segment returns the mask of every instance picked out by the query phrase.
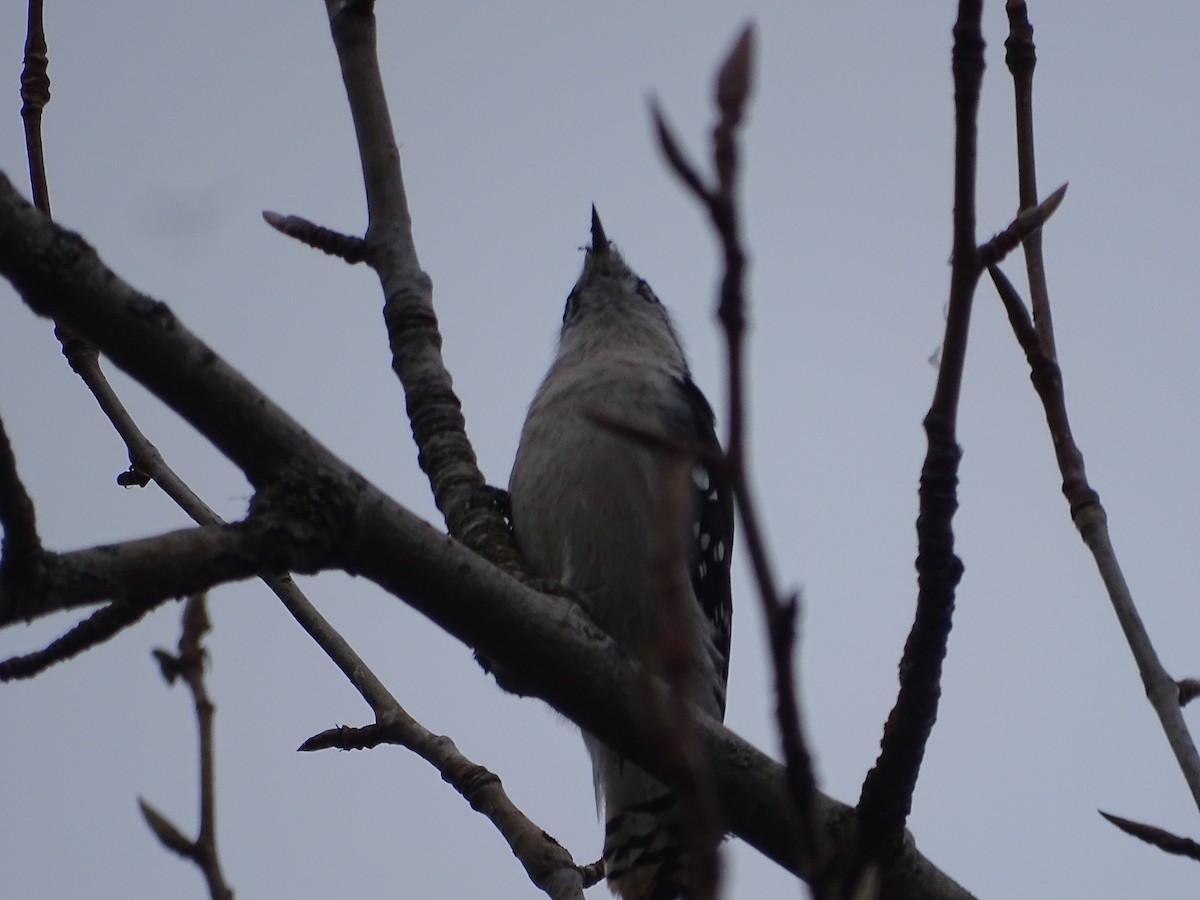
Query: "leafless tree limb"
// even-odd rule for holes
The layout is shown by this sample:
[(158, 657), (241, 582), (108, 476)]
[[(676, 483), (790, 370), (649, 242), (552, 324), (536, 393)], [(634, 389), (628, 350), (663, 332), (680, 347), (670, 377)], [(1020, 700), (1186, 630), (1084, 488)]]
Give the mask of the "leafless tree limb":
[(1174, 835), (1160, 828), (1126, 819), (1103, 811), (1099, 811), (1101, 816), (1121, 830), (1170, 854), (1177, 855), (1200, 861), (1200, 844), (1192, 840)]
[[(1072, 520), (1094, 558), (1121, 627), (1136, 662), (1147, 696), (1155, 711), (1196, 804), (1200, 809), (1200, 755), (1183, 719), (1179, 685), (1164, 669), (1141, 619), (1113, 547), (1107, 525), (1107, 516), (1097, 492), (1088, 483), (1083, 457), (1071, 431), (1066, 408), (1062, 372), (1058, 365), (1040, 236), (1037, 231), (1024, 243), (1033, 314), (1032, 320), (1014, 287), (996, 266), (988, 269), (1004, 304), (1013, 330), (1029, 362), (1033, 384), (1043, 405)], [(1037, 194), (1032, 113), (1032, 81), (1036, 59), (1032, 29), (1024, 0), (1008, 0), (1006, 7), (1010, 24), (1007, 60), (1015, 83), (1020, 197), (1023, 209), (1033, 205)]]
[(177, 655), (161, 649), (154, 652), (164, 678), (171, 685), (179, 678), (187, 685), (192, 696), (197, 719), (199, 752), (199, 827), (197, 837), (190, 841), (164, 816), (142, 799), (138, 803), (149, 827), (167, 848), (194, 862), (205, 877), (211, 900), (233, 900), (233, 892), (225, 880), (219, 858), (216, 831), (215, 751), (214, 738), (215, 707), (208, 693), (204, 673), (206, 654), (202, 638), (210, 629), (204, 594), (196, 594), (189, 598), (184, 607)]
[(937, 717), (942, 667), (952, 623), (955, 592), (964, 567), (954, 552), (953, 516), (957, 508), (957, 475), (961, 452), (956, 439), (957, 415), (973, 295), (981, 271), (975, 233), (977, 113), (984, 66), (984, 42), (981, 30), (982, 0), (959, 0), (952, 55), (955, 109), (955, 160), (952, 270), (945, 336), (934, 397), (924, 422), (928, 447), (920, 478), (918, 520), (918, 593), (916, 614), (900, 663), (900, 687), (895, 704), (885, 725), (879, 757), (864, 781), (858, 806), (861, 834), (855, 867), (879, 860), (885, 867), (897, 849), (909, 813), (927, 741)]
[(770, 564), (764, 536), (746, 472), (744, 363), (746, 255), (741, 241), (737, 210), (738, 174), (738, 135), (752, 87), (754, 32), (748, 25), (737, 39), (717, 74), (714, 100), (719, 112), (712, 139), (716, 183), (710, 187), (687, 159), (656, 103), (650, 109), (662, 152), (674, 172), (707, 211), (722, 245), (724, 266), (717, 312), (726, 336), (729, 422), (725, 467), (734, 486), (740, 524), (753, 569), (768, 628), (777, 693), (776, 713), (786, 765), (788, 794), (801, 826), (797, 831), (797, 851), (810, 872), (814, 897), (823, 897), (827, 888), (826, 851), (816, 820), (816, 784), (812, 760), (804, 736), (795, 683), (794, 662), (796, 597), (783, 601)]
[(148, 613), (169, 600), (168, 596), (159, 596), (139, 602), (116, 601), (98, 609), (41, 650), (0, 661), (0, 682), (34, 677), (56, 663), (65, 661), (103, 643), (122, 630), (139, 621)]
[(487, 488), (466, 432), (460, 403), (441, 353), (442, 341), (432, 301), (432, 280), (420, 267), (394, 133), (378, 64), (373, 3), (368, 0), (325, 0), (358, 143), (369, 219), (364, 241), (366, 262), (377, 272), (384, 295), (384, 318), (393, 355), (393, 369), (402, 384), (420, 466), (430, 481), (436, 503), (452, 535), (514, 575), (524, 572), (503, 511), (494, 503), (495, 493)]
[(48, 74), (48, 59), (43, 20), (43, 0), (29, 0), (26, 39), (24, 53), (25, 63), (21, 77), (22, 118), (24, 123), (30, 180), (35, 205), (50, 215), (50, 206), (41, 133), (41, 122), (44, 108), (50, 100), (50, 80)]
[(28, 585), (0, 584), (0, 627), (58, 612), (115, 600), (139, 606), (208, 589), (214, 586), (288, 568), (288, 562), (297, 564), (291, 568), (312, 571), (329, 566), (297, 543), (296, 534), (281, 520), (266, 517), (243, 523), (181, 530), (146, 538), (65, 553), (44, 552), (35, 579)]
[(265, 221), (278, 231), (327, 254), (336, 256), (351, 264), (362, 262), (366, 259), (366, 245), (362, 238), (344, 234), (316, 224), (302, 217), (293, 215), (285, 215), (265, 210), (262, 214)]
[[(262, 493), (251, 506), (255, 515), (279, 511), (292, 523), (277, 572), (291, 567), (290, 552), (320, 567), (336, 557), (341, 567), (374, 580), (463, 642), (518, 673), (535, 694), (658, 777), (669, 777), (655, 725), (642, 710), (645, 678), (571, 601), (528, 589), (398, 505), (330, 453), (179, 322), (164, 305), (139, 294), (106, 268), (79, 237), (63, 231), (26, 203), (4, 178), (0, 178), (0, 269), (35, 312), (59, 317), (100, 346), (111, 359), (165, 402), (238, 465)], [(785, 794), (783, 769), (723, 727), (697, 717), (696, 729), (713, 763), (717, 790), (733, 831), (792, 871), (808, 872), (796, 858), (795, 820)], [(884, 875), (883, 897), (968, 897), (966, 892), (921, 856), (906, 838), (904, 853)], [(831, 845), (843, 845), (852, 832), (852, 810), (817, 794), (818, 822)]]
[(0, 420), (0, 526), (3, 530), (3, 537), (0, 543), (0, 586), (9, 583), (28, 584), (33, 580), (42, 549), (37, 530), (35, 508), (20, 478), (11, 444), (2, 420)]
[[(1032, 90), (1033, 77), (1036, 64), (1036, 51), (1025, 0), (1006, 0), (1006, 9), (1010, 30), (1006, 43), (1006, 63), (1014, 80), (1018, 165), (1019, 201), (1021, 211), (1037, 205), (1036, 155), (1034, 148), (1034, 128)], [(1024, 253), (1033, 306), (1033, 319), (1039, 336), (1051, 358), (1057, 358), (1040, 233), (1035, 231), (1024, 240)]]
[(376, 715), (376, 723), (360, 728), (337, 727), (310, 738), (300, 745), (301, 752), (328, 748), (363, 749), (388, 743), (406, 747), (434, 766), (445, 780), (478, 812), (486, 816), (506, 840), (534, 884), (555, 900), (582, 900), (581, 890), (589, 886), (588, 875), (556, 840), (521, 812), (506, 794), (498, 776), (463, 756), (450, 738), (433, 733), (412, 718), (356, 652), (292, 583), (288, 591), (278, 594), (291, 614), (355, 687)]
[(998, 268), (992, 266), (989, 271), (1003, 302), (1015, 334), (1029, 362), (1032, 382), (1043, 405), (1063, 482), (1062, 490), (1070, 505), (1071, 516), (1083, 540), (1093, 555), (1121, 627), (1135, 659), (1144, 687), (1196, 803), (1200, 808), (1200, 757), (1182, 716), (1180, 687), (1165, 670), (1145, 628), (1119, 564), (1107, 529), (1107, 517), (1099, 498), (1088, 482), (1082, 456), (1071, 431), (1066, 408), (1062, 373), (1057, 360), (1048, 353), (1017, 291)]

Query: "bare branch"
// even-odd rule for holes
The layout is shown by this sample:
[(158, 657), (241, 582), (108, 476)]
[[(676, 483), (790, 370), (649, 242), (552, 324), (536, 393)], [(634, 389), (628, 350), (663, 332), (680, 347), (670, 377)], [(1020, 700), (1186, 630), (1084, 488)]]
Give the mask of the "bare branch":
[(1039, 232), (1049, 218), (1060, 206), (1065, 196), (1067, 185), (1063, 184), (1039, 205), (1023, 209), (1008, 227), (978, 248), (978, 256), (980, 264), (985, 267), (997, 264), (1035, 233)]
[(99, 609), (41, 650), (30, 654), (13, 657), (0, 662), (0, 682), (34, 677), (56, 663), (65, 661), (106, 641), (122, 630), (139, 621), (148, 613), (172, 598), (167, 595), (139, 602), (114, 602)]
[(512, 574), (523, 572), (507, 522), (492, 500), (466, 432), (460, 403), (441, 353), (442, 342), (432, 301), (432, 281), (419, 265), (396, 142), (377, 60), (375, 22), (372, 3), (327, 1), (330, 25), (357, 136), (370, 224), (365, 235), (366, 259), (379, 276), (384, 296), (384, 316), (393, 357), (392, 367), (402, 384), (420, 466), (429, 479), (437, 505), (451, 534)]
[(41, 125), (43, 110), (50, 100), (50, 81), (48, 73), (48, 56), (43, 24), (43, 0), (29, 0), (26, 42), (24, 51), (25, 63), (21, 77), (22, 116), (25, 130), (27, 156), (32, 190), (35, 204), (49, 215), (50, 205), (41, 132)]
[(366, 245), (362, 238), (340, 233), (295, 215), (283, 215), (270, 211), (263, 211), (262, 216), (267, 223), (278, 231), (327, 254), (336, 256), (351, 264), (361, 263), (366, 257)]
[[(1200, 808), (1200, 755), (1182, 718), (1181, 688), (1165, 671), (1141, 620), (1111, 544), (1106, 515), (1098, 495), (1087, 482), (1082, 455), (1074, 441), (1067, 417), (1062, 375), (1059, 371), (1039, 233), (1024, 244), (1033, 312), (1033, 336), (1026, 321), (1019, 324), (1016, 308), (1024, 309), (1012, 287), (996, 269), (991, 272), (1031, 368), (1031, 377), (1043, 404), (1072, 519), (1094, 557), (1121, 626), (1136, 661), (1146, 694), (1157, 714), (1195, 802)], [(1032, 82), (1036, 59), (1032, 28), (1024, 0), (1008, 0), (1006, 8), (1010, 24), (1007, 61), (1015, 83), (1021, 207), (1031, 206), (1037, 196), (1032, 111)]]
[(1107, 525), (1107, 517), (1098, 494), (1088, 483), (1082, 454), (1073, 437), (1066, 409), (1062, 374), (1057, 361), (1043, 344), (1016, 290), (998, 268), (992, 266), (989, 271), (1007, 310), (1012, 327), (1030, 365), (1032, 381), (1043, 406), (1062, 480), (1062, 491), (1069, 503), (1072, 519), (1084, 542), (1092, 553), (1111, 602), (1136, 663), (1148, 698), (1157, 715), (1196, 804), (1200, 808), (1200, 757), (1182, 716), (1181, 688), (1163, 667), (1139, 614), (1111, 543)]
[(177, 827), (143, 800), (139, 800), (143, 815), (153, 832), (166, 847), (196, 863), (206, 880), (211, 900), (233, 900), (233, 892), (225, 881), (220, 862), (216, 838), (214, 729), (215, 707), (208, 694), (204, 675), (205, 653), (202, 636), (210, 630), (204, 594), (196, 594), (189, 598), (184, 607), (177, 656), (161, 649), (153, 651), (166, 681), (172, 685), (178, 677), (186, 683), (193, 699), (198, 725), (200, 802), (198, 835), (194, 841), (188, 840)]
[(42, 551), (37, 531), (35, 507), (20, 478), (11, 444), (2, 420), (0, 420), (0, 526), (3, 530), (3, 538), (0, 544), (0, 584), (16, 582), (28, 585), (34, 578), (37, 564)]
[(406, 747), (433, 765), (447, 782), (469, 802), (472, 808), (486, 816), (503, 836), (535, 885), (557, 900), (581, 900), (582, 883), (581, 870), (562, 846), (521, 812), (505, 793), (499, 778), (461, 754), (450, 738), (432, 733), (410, 716), (340, 633), (334, 628), (288, 578), (284, 590), (277, 592), (290, 613), (361, 694), (376, 716), (376, 723), (362, 728), (338, 727), (307, 739), (298, 749), (304, 752), (328, 748), (366, 749), (386, 742)]
[[(106, 353), (252, 475), (252, 483), (283, 475), (285, 487), (255, 502), (288, 510), (304, 540), (279, 539), (286, 551), (276, 572), (295, 566), (294, 554), (311, 565), (328, 564), (331, 554), (349, 571), (371, 578), (472, 648), (510, 669), (539, 697), (659, 778), (667, 777), (656, 723), (642, 711), (646, 679), (569, 599), (534, 592), (395, 503), (323, 447), (174, 318), (165, 307), (139, 294), (99, 263), (91, 249), (38, 214), (0, 176), (0, 268), (35, 309), (55, 313), (95, 341)], [(796, 858), (796, 827), (782, 768), (725, 728), (699, 718), (696, 727), (713, 764), (718, 793), (733, 830), (782, 865), (799, 872), (809, 872)], [(970, 896), (906, 842), (902, 855), (883, 875), (885, 897), (963, 898)], [(830, 846), (842, 846), (852, 835), (853, 811), (817, 793), (817, 820)]]
[(717, 181), (715, 189), (705, 188), (699, 175), (684, 156), (656, 105), (651, 108), (663, 153), (678, 176), (706, 207), (722, 245), (725, 268), (721, 284), (718, 315), (726, 333), (729, 423), (725, 467), (733, 484), (741, 523), (767, 625), (777, 692), (776, 713), (786, 767), (788, 796), (801, 826), (796, 833), (796, 850), (809, 874), (815, 898), (826, 895), (826, 850), (816, 818), (816, 784), (812, 760), (804, 738), (793, 667), (795, 598), (783, 603), (769, 560), (765, 539), (747, 477), (745, 462), (745, 368), (743, 346), (745, 327), (745, 261), (737, 215), (738, 131), (750, 93), (754, 42), (753, 28), (746, 26), (719, 70), (714, 93), (720, 116), (713, 132), (713, 158)]
[(1174, 835), (1160, 828), (1126, 819), (1100, 810), (1100, 815), (1123, 831), (1170, 854), (1177, 855), (1200, 861), (1200, 844), (1192, 840)]
[[(1006, 63), (1013, 77), (1017, 141), (1019, 193), (1020, 208), (1024, 210), (1037, 205), (1037, 188), (1032, 91), (1033, 77), (1036, 64), (1036, 50), (1025, 0), (1007, 0), (1005, 7), (1011, 29), (1006, 42)], [(1034, 232), (1024, 242), (1024, 251), (1033, 309), (1033, 318), (1039, 337), (1051, 358), (1057, 358), (1040, 232)]]
[(909, 813), (927, 741), (937, 718), (942, 667), (952, 623), (955, 592), (964, 567), (954, 552), (953, 516), (957, 508), (957, 474), (961, 453), (956, 437), (957, 414), (973, 296), (981, 272), (975, 237), (976, 146), (979, 97), (984, 69), (981, 0), (960, 0), (951, 61), (955, 88), (955, 171), (954, 230), (950, 295), (943, 348), (934, 397), (924, 423), (928, 446), (920, 478), (918, 526), (918, 593), (916, 614), (900, 663), (900, 686), (897, 699), (886, 723), (877, 762), (864, 781), (858, 807), (861, 831), (855, 871), (876, 860), (886, 868), (897, 849)]
[(650, 106), (652, 121), (663, 153), (672, 169), (680, 179), (697, 198), (708, 205), (711, 192), (703, 183), (701, 178), (694, 166), (685, 156), (665, 119), (664, 115), (656, 100), (651, 99)]

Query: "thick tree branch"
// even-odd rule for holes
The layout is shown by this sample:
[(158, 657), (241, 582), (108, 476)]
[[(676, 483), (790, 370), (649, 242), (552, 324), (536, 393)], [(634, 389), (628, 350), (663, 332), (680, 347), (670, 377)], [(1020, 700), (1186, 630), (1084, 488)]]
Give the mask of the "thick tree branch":
[(169, 598), (202, 591), (221, 584), (288, 569), (315, 571), (329, 567), (329, 561), (297, 540), (288, 522), (262, 519), (227, 526), (186, 529), (147, 538), (66, 553), (44, 553), (34, 580), (28, 585), (0, 584), (0, 627), (62, 611), (114, 600), (141, 608)]
[[(0, 176), (0, 268), (35, 311), (60, 316), (194, 426), (268, 491), (254, 509), (280, 509), (299, 520), (286, 540), (266, 541), (262, 551), (283, 549), (278, 569), (339, 564), (349, 572), (370, 577), (471, 647), (509, 668), (553, 707), (657, 775), (669, 779), (669, 762), (657, 740), (658, 724), (644, 712), (646, 679), (571, 601), (534, 592), (395, 503), (334, 456), (191, 333), (165, 307), (136, 292), (103, 266), (81, 239), (62, 230), (31, 208)], [(717, 789), (734, 832), (792, 871), (807, 871), (796, 861), (794, 824), (782, 767), (723, 727), (697, 716), (695, 728), (712, 760)], [(964, 898), (970, 895), (928, 862), (907, 839), (902, 852), (883, 875), (883, 897)], [(831, 847), (852, 839), (853, 811), (844, 805), (817, 794), (818, 820)], [(215, 553), (212, 566), (252, 569), (244, 559), (231, 564)], [(274, 470), (288, 490), (271, 490)], [(181, 590), (199, 591), (219, 578)], [(221, 539), (226, 530), (199, 529)]]

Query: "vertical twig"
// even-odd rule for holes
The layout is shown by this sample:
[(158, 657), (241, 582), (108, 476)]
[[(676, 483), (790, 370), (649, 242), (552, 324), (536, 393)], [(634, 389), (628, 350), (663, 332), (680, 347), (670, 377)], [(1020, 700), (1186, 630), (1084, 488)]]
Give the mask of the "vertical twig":
[(754, 32), (749, 25), (740, 35), (718, 73), (715, 98), (720, 116), (713, 132), (713, 154), (717, 185), (710, 188), (684, 155), (656, 105), (651, 110), (660, 146), (673, 171), (706, 209), (721, 242), (724, 260), (718, 314), (726, 336), (729, 428), (725, 451), (727, 471), (735, 492), (740, 523), (767, 624), (777, 695), (776, 712), (785, 764), (787, 790), (798, 821), (796, 851), (802, 867), (813, 873), (810, 884), (814, 898), (826, 897), (827, 885), (826, 851), (817, 822), (815, 774), (804, 735), (795, 684), (794, 663), (796, 596), (783, 599), (769, 562), (766, 543), (746, 472), (744, 362), (746, 256), (741, 241), (737, 210), (738, 168), (738, 135), (752, 83)]
[[(1006, 41), (1006, 63), (1013, 77), (1017, 142), (1019, 197), (1021, 211), (1038, 204), (1032, 91), (1033, 77), (1036, 64), (1036, 50), (1025, 0), (1006, 0), (1006, 11), (1010, 27), (1009, 35)], [(1026, 237), (1023, 244), (1035, 327), (1048, 355), (1053, 359), (1057, 357), (1042, 249), (1042, 233), (1038, 231)]]
[(436, 503), (452, 536), (518, 578), (524, 570), (500, 506), (487, 488), (466, 432), (461, 405), (441, 353), (442, 342), (432, 297), (432, 279), (420, 268), (396, 141), (378, 63), (373, 3), (343, 0), (325, 0), (357, 139), (370, 222), (364, 237), (364, 259), (378, 274), (384, 296), (384, 317), (392, 353), (392, 366), (403, 387), (410, 424), (418, 452), (418, 462), (430, 481)]
[(210, 629), (204, 594), (198, 594), (189, 598), (185, 605), (182, 618), (182, 631), (176, 655), (161, 649), (154, 652), (164, 678), (171, 685), (177, 679), (183, 680), (192, 695), (198, 724), (199, 764), (199, 831), (195, 840), (188, 840), (177, 827), (143, 800), (139, 799), (140, 808), (148, 825), (165, 847), (194, 862), (204, 875), (212, 900), (233, 900), (233, 891), (224, 880), (217, 847), (216, 820), (214, 725), (215, 707), (207, 691), (204, 674), (205, 652), (202, 638)]
[(900, 691), (884, 728), (879, 757), (864, 781), (858, 805), (860, 833), (854, 869), (876, 861), (885, 866), (899, 850), (927, 741), (937, 718), (941, 672), (952, 621), (956, 587), (964, 569), (954, 550), (952, 519), (957, 507), (957, 474), (961, 453), (956, 440), (956, 422), (973, 295), (981, 272), (975, 237), (976, 122), (984, 67), (981, 0), (959, 0), (952, 59), (956, 124), (955, 130), (954, 229), (950, 295), (942, 357), (934, 397), (924, 422), (928, 447), (920, 478), (918, 520), (918, 594), (916, 615), (900, 661)]

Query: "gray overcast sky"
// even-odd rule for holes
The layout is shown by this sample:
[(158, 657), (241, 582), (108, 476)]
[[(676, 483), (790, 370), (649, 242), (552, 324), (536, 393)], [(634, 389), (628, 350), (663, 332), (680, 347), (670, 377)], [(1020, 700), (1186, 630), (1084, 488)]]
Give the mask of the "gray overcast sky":
[[(916, 486), (949, 276), (952, 110), (949, 59), (954, 3), (805, 2), (381, 4), (380, 50), (424, 267), (433, 275), (447, 354), (486, 476), (505, 484), (525, 407), (546, 365), (595, 201), (612, 239), (676, 314), (700, 380), (723, 414), (720, 346), (711, 318), (715, 248), (699, 213), (665, 172), (648, 133), (645, 98), (654, 93), (698, 156), (708, 135), (713, 67), (745, 19), (759, 23), (759, 85), (746, 138), (745, 228), (753, 251), (753, 470), (782, 579), (805, 590), (801, 688), (824, 789), (851, 802), (876, 753), (913, 607)], [(358, 161), (322, 3), (51, 3), (47, 12), (53, 97), (44, 128), (54, 212), (132, 284), (160, 299), (336, 452), (403, 503), (433, 518), (390, 364), (372, 276), (280, 238), (259, 220), (260, 209), (294, 212), (349, 232), (365, 226)], [(1195, 897), (1200, 871), (1116, 833), (1097, 807), (1197, 837), (1197, 814), (1150, 710), (1095, 571), (1071, 524), (1028, 373), (991, 289), (979, 289), (963, 395), (959, 551), (965, 563), (940, 712), (910, 819), (921, 850), (981, 897)], [(1031, 3), (1039, 50), (1035, 100), (1042, 194), (1068, 179), (1072, 186), (1044, 241), (1072, 419), (1142, 613), (1169, 670), (1200, 675), (1195, 451), (1200, 435), (1195, 248), (1200, 228), (1197, 110), (1199, 8), (1193, 3)], [(220, 831), (227, 873), (239, 897), (537, 897), (501, 839), (421, 761), (405, 752), (295, 754), (301, 740), (335, 723), (362, 724), (366, 707), (263, 587), (245, 583), (214, 594), (211, 687), (218, 706)], [(102, 648), (29, 682), (0, 687), (0, 865), (7, 897), (202, 898), (199, 875), (155, 845), (135, 811), (140, 794), (189, 830), (194, 826), (194, 722), (186, 695), (161, 684), (148, 651), (177, 640), (178, 608), (172, 604)], [(346, 577), (322, 576), (303, 585), (415, 716), (501, 776), (514, 800), (584, 862), (600, 847), (586, 756), (573, 728), (539, 704), (502, 695), (459, 646), (397, 600)], [(52, 334), (0, 285), (0, 406), (49, 546), (65, 550), (186, 525), (158, 491), (116, 488), (124, 451), (58, 353)], [(1008, 224), (1016, 205), (1010, 80), (1003, 65), (1004, 5), (987, 5), (988, 63), (980, 127), (980, 238)], [(177, 470), (226, 517), (241, 516), (250, 492), (239, 473), (119, 372), (122, 395)], [(738, 595), (728, 724), (766, 750), (775, 751), (761, 631), (744, 562), (734, 557)], [(22, 3), (0, 7), (0, 56), (8, 68), (0, 167), (27, 185), (17, 89), (24, 29)], [(788, 879), (736, 841), (727, 853), (729, 898), (797, 896)], [(0, 633), (2, 654), (36, 649), (72, 623), (65, 617)]]

